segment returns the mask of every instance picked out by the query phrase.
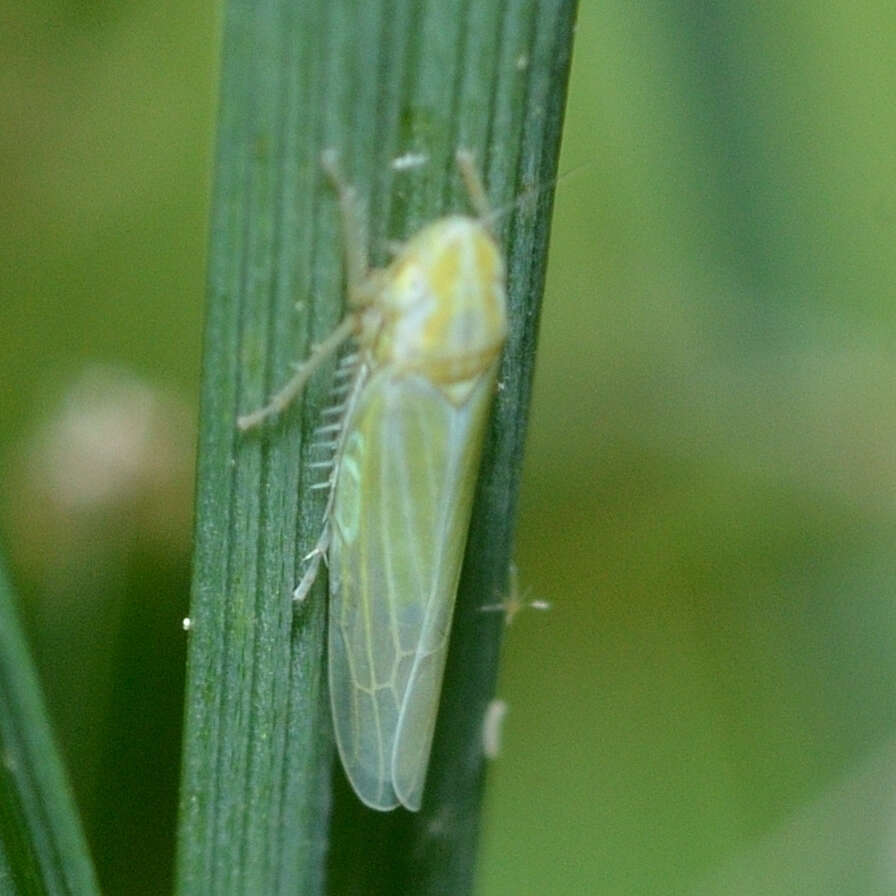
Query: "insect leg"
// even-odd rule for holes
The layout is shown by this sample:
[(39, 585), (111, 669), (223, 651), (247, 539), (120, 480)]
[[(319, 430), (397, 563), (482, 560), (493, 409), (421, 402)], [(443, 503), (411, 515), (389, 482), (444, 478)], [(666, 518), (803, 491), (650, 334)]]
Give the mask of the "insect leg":
[(244, 431), (254, 427), (284, 410), (298, 395), (310, 377), (320, 365), (356, 332), (359, 322), (358, 313), (349, 313), (340, 323), (320, 344), (315, 347), (310, 355), (296, 370), (295, 374), (271, 399), (265, 406), (251, 413), (238, 417), (237, 425), (240, 430)]
[(338, 153), (331, 148), (323, 151), (321, 158), (322, 167), (329, 178), (337, 195), (340, 209), (346, 284), (349, 307), (354, 308), (367, 304), (368, 300), (362, 288), (368, 277), (366, 229), (357, 190), (346, 181), (339, 164)]
[[(333, 456), (323, 463), (331, 470), (327, 480), (319, 485), (328, 489), (329, 494), (324, 512), (324, 519), (322, 532), (314, 548), (304, 559), (308, 564), (300, 582), (293, 592), (293, 599), (300, 602), (304, 600), (317, 577), (321, 561), (328, 564), (328, 553), (331, 537), (330, 520), (335, 496), (334, 485), (340, 457), (345, 441), (345, 428), (340, 420), (340, 429), (333, 444)], [(347, 384), (348, 392), (341, 403), (340, 414), (344, 420), (353, 411), (366, 376), (366, 368), (357, 365), (357, 358), (347, 357), (342, 359), (340, 370), (349, 371), (353, 379)]]

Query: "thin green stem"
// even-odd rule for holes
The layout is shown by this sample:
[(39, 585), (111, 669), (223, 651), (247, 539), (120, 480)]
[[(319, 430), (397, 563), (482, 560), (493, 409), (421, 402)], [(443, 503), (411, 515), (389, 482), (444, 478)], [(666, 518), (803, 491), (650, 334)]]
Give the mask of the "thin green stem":
[(62, 896), (91, 896), (99, 893), (89, 853), (72, 794), (52, 733), (35, 671), (18, 618), (11, 589), (0, 560), (0, 892), (12, 894), (58, 894)]

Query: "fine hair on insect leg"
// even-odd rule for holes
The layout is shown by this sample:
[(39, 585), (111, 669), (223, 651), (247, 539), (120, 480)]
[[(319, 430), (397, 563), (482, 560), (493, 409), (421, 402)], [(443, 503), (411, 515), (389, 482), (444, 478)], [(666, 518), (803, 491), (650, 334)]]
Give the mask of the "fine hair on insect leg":
[(348, 314), (325, 340), (316, 346), (306, 361), (298, 367), (292, 378), (261, 408), (251, 413), (237, 417), (237, 427), (243, 432), (259, 425), (269, 418), (277, 415), (287, 408), (300, 393), (311, 376), (321, 365), (328, 358), (347, 340), (354, 334), (358, 325), (357, 314)]

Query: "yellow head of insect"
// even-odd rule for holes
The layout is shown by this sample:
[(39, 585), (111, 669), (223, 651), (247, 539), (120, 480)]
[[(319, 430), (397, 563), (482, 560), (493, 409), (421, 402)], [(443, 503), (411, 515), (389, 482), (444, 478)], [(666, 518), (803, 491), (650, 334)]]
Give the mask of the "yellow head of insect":
[(473, 218), (452, 216), (434, 222), (406, 244), (387, 270), (386, 285), (375, 303), (383, 321), (373, 350), (378, 361), (395, 363), (401, 368), (422, 373), (435, 383), (449, 384), (470, 379), (489, 367), (500, 353), (507, 331), (504, 264), (494, 238), (482, 223)]

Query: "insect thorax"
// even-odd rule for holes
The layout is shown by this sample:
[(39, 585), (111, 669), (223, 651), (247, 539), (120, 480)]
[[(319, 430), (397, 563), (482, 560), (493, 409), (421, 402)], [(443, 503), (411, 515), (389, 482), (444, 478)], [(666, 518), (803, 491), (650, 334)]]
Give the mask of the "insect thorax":
[(371, 340), (371, 352), (377, 364), (396, 364), (399, 368), (417, 372), (436, 383), (447, 385), (471, 379), (489, 368), (500, 353), (507, 331), (504, 268), (500, 253), (493, 237), (477, 219), (453, 215), (434, 222), (406, 244), (386, 271), (385, 287), (377, 297), (375, 307), (382, 319), (378, 331)]

